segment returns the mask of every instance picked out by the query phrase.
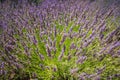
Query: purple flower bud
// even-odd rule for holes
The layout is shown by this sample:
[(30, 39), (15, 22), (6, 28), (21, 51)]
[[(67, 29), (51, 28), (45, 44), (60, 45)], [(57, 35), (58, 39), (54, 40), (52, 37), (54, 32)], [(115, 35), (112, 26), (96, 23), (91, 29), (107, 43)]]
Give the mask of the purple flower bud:
[(32, 74), (33, 79), (34, 78), (38, 77), (37, 76), (37, 75), (34, 71)]
[(102, 33), (99, 35), (100, 40), (102, 40), (104, 36)]
[(70, 47), (70, 49), (75, 49), (76, 47), (76, 46), (73, 42)]
[(58, 58), (58, 60), (61, 60), (64, 55), (65, 49), (65, 44), (64, 47), (63, 46), (62, 51)]
[(20, 64), (16, 64), (17, 69), (22, 69), (23, 67), (24, 66)]
[(0, 68), (4, 68), (4, 64), (6, 63), (2, 62), (0, 65)]
[(116, 49), (115, 48), (120, 46), (120, 41), (118, 42), (117, 42), (111, 46), (110, 45), (110, 50), (109, 48), (108, 53), (110, 53), (114, 50), (112, 49)]
[(53, 46), (52, 44), (53, 48), (56, 48), (56, 38), (53, 42)]
[(62, 40), (61, 40), (60, 44), (63, 44), (67, 36), (67, 34), (63, 34)]
[(105, 19), (106, 19), (112, 14), (113, 10), (109, 10), (107, 14), (106, 15)]
[(34, 35), (33, 40), (34, 45), (38, 44), (37, 43), (37, 40), (36, 39)]
[(120, 76), (120, 74), (115, 74), (114, 77), (119, 78)]
[(77, 39), (79, 35), (80, 34), (75, 32), (71, 34), (72, 39), (73, 37), (77, 37)]
[(55, 67), (53, 67), (53, 71), (56, 72), (57, 70), (57, 68)]
[(46, 69), (50, 70), (50, 66), (45, 66)]
[(72, 25), (68, 33), (71, 33), (73, 29), (73, 27)]
[(46, 44), (46, 48), (47, 54), (50, 58), (52, 56), (51, 53), (51, 51), (48, 44)]
[(64, 55), (64, 53), (61, 53), (58, 59), (61, 60)]
[(56, 38), (57, 33), (56, 26), (54, 28), (54, 34)]
[(106, 39), (105, 40), (106, 43), (109, 43), (112, 37), (118, 32), (119, 32), (120, 28), (119, 26), (118, 28), (117, 28), (109, 34), (108, 35)]
[(50, 42), (50, 46), (52, 46), (52, 40), (49, 36), (48, 39), (49, 44)]
[(40, 59), (43, 60), (44, 60), (44, 56), (41, 54), (39, 54)]
[(39, 65), (42, 69), (43, 71), (44, 69), (44, 68), (43, 64), (39, 64)]
[(70, 72), (72, 74), (76, 73), (79, 69), (77, 68), (73, 68), (75, 69), (71, 69)]
[(76, 56), (79, 56), (81, 52), (76, 52)]
[(83, 63), (84, 60), (88, 58), (85, 56), (81, 56), (77, 58), (79, 59), (75, 62), (78, 63), (76, 64)]
[(97, 74), (99, 75), (100, 74), (105, 70), (106, 66), (101, 67), (103, 68), (97, 70)]
[(101, 29), (100, 28), (106, 23), (103, 21), (96, 27), (95, 31), (96, 29), (97, 31)]
[(68, 62), (72, 57), (72, 55), (70, 53), (68, 56)]
[(81, 32), (82, 26), (80, 26), (79, 29), (79, 34)]

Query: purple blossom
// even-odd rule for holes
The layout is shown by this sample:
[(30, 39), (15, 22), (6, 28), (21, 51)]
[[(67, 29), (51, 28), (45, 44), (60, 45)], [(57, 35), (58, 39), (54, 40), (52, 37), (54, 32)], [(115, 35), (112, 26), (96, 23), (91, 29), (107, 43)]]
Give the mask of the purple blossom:
[(68, 34), (63, 34), (62, 40), (61, 40), (60, 44), (63, 44)]
[(73, 42), (70, 47), (70, 49), (75, 49), (76, 47), (76, 46)]
[(109, 48), (108, 53), (111, 53), (112, 52), (114, 48), (119, 47), (120, 47), (120, 42), (117, 42), (111, 46), (110, 45), (110, 50)]
[(58, 58), (58, 60), (61, 60), (63, 58), (66, 47), (65, 48), (65, 44), (62, 49), (62, 51)]
[(53, 67), (53, 71), (56, 72), (57, 70), (57, 68), (55, 67)]
[(37, 43), (37, 40), (36, 39), (34, 35), (33, 40), (34, 45), (38, 44)]
[(85, 56), (79, 56), (77, 62), (76, 60), (76, 64), (83, 63), (84, 60), (88, 58)]
[(109, 34), (108, 33), (106, 40), (105, 38), (105, 42), (109, 42), (114, 35), (119, 32), (120, 28), (119, 26), (118, 28), (117, 28), (114, 30)]
[(74, 68), (70, 70), (71, 75), (72, 74), (76, 73), (79, 69), (78, 68)]
[(40, 59), (43, 60), (44, 60), (44, 56), (41, 54), (39, 54)]
[(48, 56), (51, 57), (52, 55), (51, 56), (51, 51), (49, 46), (50, 45), (46, 44), (46, 51)]

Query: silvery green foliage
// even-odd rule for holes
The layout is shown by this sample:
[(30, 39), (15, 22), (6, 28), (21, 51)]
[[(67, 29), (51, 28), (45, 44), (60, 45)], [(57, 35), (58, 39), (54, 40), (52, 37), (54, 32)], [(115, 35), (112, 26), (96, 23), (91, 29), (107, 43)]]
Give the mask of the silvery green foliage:
[[(94, 1), (91, 4), (89, 1), (79, 0), (65, 0), (67, 1), (61, 0), (45, 0), (39, 5), (31, 4), (31, 5), (26, 2), (24, 2), (16, 6), (16, 8), (10, 6), (10, 2), (9, 1), (3, 4), (0, 3), (0, 29), (2, 29), (0, 33), (0, 79), (14, 79), (27, 80), (31, 79), (50, 80), (84, 80), (89, 79), (94, 80), (105, 79), (119, 79), (120, 71), (120, 62), (119, 64), (120, 58), (120, 26), (119, 19), (120, 21), (120, 16), (116, 18), (114, 15), (114, 11), (116, 10), (118, 6), (112, 5), (106, 12), (102, 12), (101, 8), (97, 5), (98, 3)], [(111, 8), (112, 6), (116, 7), (116, 8)]]

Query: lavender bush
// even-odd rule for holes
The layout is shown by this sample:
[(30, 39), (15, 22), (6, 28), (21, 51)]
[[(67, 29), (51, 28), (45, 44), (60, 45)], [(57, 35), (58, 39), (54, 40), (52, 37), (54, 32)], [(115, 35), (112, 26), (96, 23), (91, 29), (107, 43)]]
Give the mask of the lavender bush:
[(24, 1), (20, 4), (16, 5), (16, 7), (11, 7), (11, 1), (7, 1), (3, 3), (0, 3), (0, 61), (0, 79), (3, 80), (9, 79), (10, 80), (28, 80), (32, 79), (45, 80), (88, 80), (118, 80), (120, 79), (120, 20), (120, 16), (116, 16), (116, 12), (119, 8), (118, 5), (112, 4), (104, 13), (103, 11), (96, 1), (90, 2), (91, 1), (77, 0), (45, 0), (40, 4), (36, 5), (34, 4), (30, 4), (26, 1)]

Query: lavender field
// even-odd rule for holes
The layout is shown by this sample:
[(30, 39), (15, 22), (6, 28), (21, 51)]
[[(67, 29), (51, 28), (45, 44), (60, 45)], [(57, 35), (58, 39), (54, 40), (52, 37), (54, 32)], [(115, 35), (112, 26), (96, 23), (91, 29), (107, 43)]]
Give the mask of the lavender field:
[(0, 80), (120, 80), (120, 4), (120, 0), (62, 0), (33, 0), (33, 3), (32, 0), (1, 0), (0, 5)]

